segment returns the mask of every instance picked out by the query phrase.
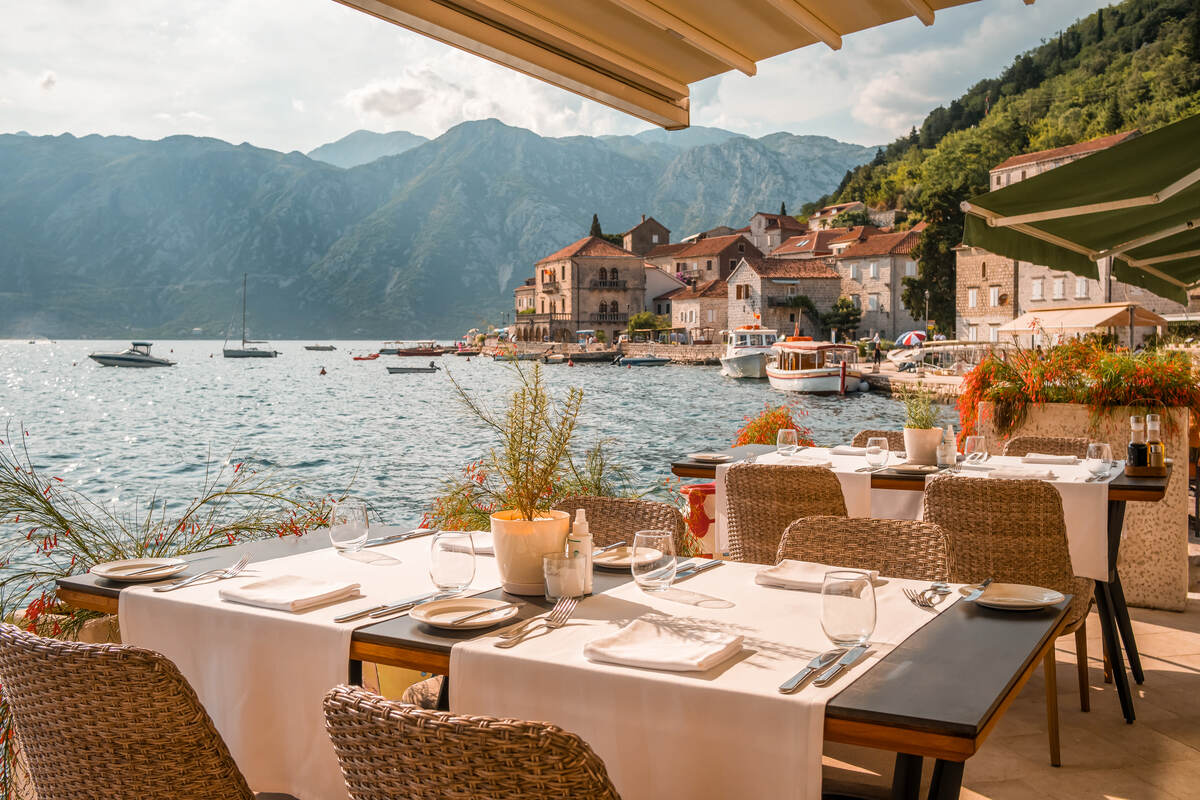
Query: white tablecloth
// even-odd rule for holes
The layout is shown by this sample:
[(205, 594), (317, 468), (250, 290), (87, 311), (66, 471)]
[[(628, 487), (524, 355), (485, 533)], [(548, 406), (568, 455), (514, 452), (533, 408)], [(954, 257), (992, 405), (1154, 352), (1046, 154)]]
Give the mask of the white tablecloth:
[[(759, 586), (754, 579), (758, 565), (728, 563), (661, 593), (643, 593), (633, 582), (582, 601), (567, 627), (531, 638), (513, 649), (494, 648), (495, 634), (455, 645), (451, 655), (451, 708), (456, 712), (549, 721), (582, 736), (603, 760), (623, 800), (661, 800), (665, 798), (728, 800), (732, 798), (815, 800), (820, 796), (824, 708), (827, 701), (936, 614), (915, 607), (900, 593), (903, 586), (927, 588), (928, 584), (885, 579), (877, 589), (878, 621), (870, 653), (851, 670), (825, 689), (809, 685), (794, 695), (779, 694), (776, 687), (804, 667), (813, 656), (832, 647), (820, 628), (820, 594)], [(583, 645), (637, 618), (681, 630), (714, 631), (745, 635), (743, 655), (705, 672), (673, 673), (587, 661)], [(957, 593), (945, 600), (945, 609), (958, 597)]]
[[(349, 612), (435, 590), (428, 575), (430, 537), (423, 537), (342, 557), (330, 548), (251, 564), (244, 577), (157, 594), (145, 586), (130, 586), (121, 591), (119, 611), (122, 641), (160, 652), (176, 664), (195, 690), (255, 792), (284, 792), (305, 800), (345, 800), (348, 793), (325, 728), (321, 700), (330, 687), (346, 682), (352, 629), (378, 622), (369, 618), (338, 625), (332, 618)], [(288, 613), (221, 601), (217, 591), (233, 582), (279, 575), (311, 575), (361, 583), (363, 597), (300, 613)], [(493, 558), (478, 558), (474, 590), (488, 590), (500, 585)]]

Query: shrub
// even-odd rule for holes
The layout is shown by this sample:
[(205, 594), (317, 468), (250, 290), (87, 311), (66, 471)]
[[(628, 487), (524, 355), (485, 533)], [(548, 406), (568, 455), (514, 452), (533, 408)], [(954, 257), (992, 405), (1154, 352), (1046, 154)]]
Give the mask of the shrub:
[(793, 429), (797, 431), (798, 442), (802, 446), (810, 446), (814, 444), (810, 429), (799, 423), (798, 419), (808, 415), (806, 411), (789, 404), (773, 405), (768, 401), (761, 412), (756, 417), (744, 416), (745, 423), (737, 432), (732, 446), (741, 446), (751, 444), (775, 444), (778, 430)]

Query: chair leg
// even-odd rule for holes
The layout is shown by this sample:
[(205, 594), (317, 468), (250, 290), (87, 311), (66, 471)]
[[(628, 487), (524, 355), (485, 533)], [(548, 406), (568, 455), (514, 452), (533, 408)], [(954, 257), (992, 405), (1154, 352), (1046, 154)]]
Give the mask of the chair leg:
[(1075, 632), (1076, 657), (1081, 711), (1090, 712), (1090, 690), (1088, 672), (1086, 622), (1083, 622)]
[(1113, 681), (1111, 666), (1106, 641), (1102, 638), (1101, 642), (1102, 646), (1103, 678), (1103, 682), (1110, 685)]
[(1046, 700), (1047, 722), (1051, 765), (1058, 768), (1061, 764), (1060, 753), (1059, 719), (1057, 697), (1056, 663), (1054, 648), (1044, 657), (1044, 668), (1046, 692)]

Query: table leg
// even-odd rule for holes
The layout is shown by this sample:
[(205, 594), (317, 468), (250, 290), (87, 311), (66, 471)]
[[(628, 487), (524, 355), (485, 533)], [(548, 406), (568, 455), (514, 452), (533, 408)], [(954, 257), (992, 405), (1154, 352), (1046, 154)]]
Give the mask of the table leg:
[(923, 765), (923, 757), (905, 753), (897, 753), (894, 769), (891, 796), (892, 800), (917, 800), (919, 796)]
[(450, 685), (450, 677), (447, 675), (442, 677), (441, 685), (439, 690), (436, 709), (440, 711), (449, 711)]
[(1130, 669), (1136, 683), (1141, 685), (1144, 681), (1144, 675), (1136, 642), (1132, 629), (1128, 610), (1119, 577), (1114, 566), (1112, 579), (1109, 583), (1109, 591), (1112, 598), (1114, 611), (1119, 632), (1129, 661)]
[(349, 662), (348, 675), (348, 683), (352, 685), (361, 687), (363, 684), (363, 661), (352, 658)]
[(1127, 723), (1132, 723), (1135, 718), (1133, 700), (1123, 659), (1108, 584), (1102, 581), (1095, 581), (1095, 595), (1098, 616), (1101, 624), (1103, 638), (1110, 663), (1114, 683), (1117, 689), (1124, 717)]
[(938, 759), (935, 763), (928, 796), (929, 800), (959, 800), (964, 766), (964, 762)]

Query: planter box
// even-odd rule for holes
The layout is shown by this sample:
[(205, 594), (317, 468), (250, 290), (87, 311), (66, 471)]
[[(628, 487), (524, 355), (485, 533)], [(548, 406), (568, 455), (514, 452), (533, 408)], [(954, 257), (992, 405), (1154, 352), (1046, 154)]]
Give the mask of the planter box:
[[(1155, 503), (1131, 502), (1126, 505), (1122, 543), (1118, 563), (1125, 595), (1129, 605), (1183, 612), (1187, 601), (1188, 577), (1187, 517), (1188, 513), (1188, 411), (1177, 407), (1164, 414), (1164, 443), (1167, 458), (1174, 459), (1175, 465), (1163, 500)], [(1115, 458), (1123, 459), (1129, 439), (1129, 408), (1114, 408), (1093, 429), (1087, 407), (1073, 404), (1045, 404), (1031, 407), (1025, 420), (1011, 435), (1088, 436), (1091, 440), (1110, 443)], [(991, 403), (981, 403), (979, 433), (986, 435), (989, 452), (1000, 455), (1006, 440), (999, 437), (991, 421)]]

